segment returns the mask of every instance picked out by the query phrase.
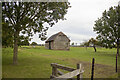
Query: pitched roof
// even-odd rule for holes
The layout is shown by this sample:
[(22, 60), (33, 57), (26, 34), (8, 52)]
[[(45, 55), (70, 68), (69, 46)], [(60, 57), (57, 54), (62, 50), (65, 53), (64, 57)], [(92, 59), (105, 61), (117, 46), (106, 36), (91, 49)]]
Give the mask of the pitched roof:
[(48, 39), (47, 41), (44, 42), (54, 41), (54, 40), (58, 34), (59, 35), (61, 33), (66, 36), (63, 32), (59, 32), (53, 35), (49, 38)]

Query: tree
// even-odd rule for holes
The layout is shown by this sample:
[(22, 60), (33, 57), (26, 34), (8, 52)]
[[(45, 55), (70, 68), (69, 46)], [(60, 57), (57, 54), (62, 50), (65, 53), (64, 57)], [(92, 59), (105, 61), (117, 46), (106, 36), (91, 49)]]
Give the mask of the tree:
[(93, 38), (92, 38), (88, 41), (89, 47), (91, 45), (94, 49), (95, 53), (97, 51), (96, 48), (97, 42), (98, 44), (97, 40), (96, 40)]
[(117, 7), (113, 7), (109, 8), (109, 11), (106, 11), (106, 9), (103, 13), (102, 17), (95, 21), (94, 31), (96, 31), (97, 35), (98, 33), (97, 39), (102, 43), (104, 47), (108, 48), (112, 48), (117, 47), (117, 54), (119, 54), (120, 39), (120, 6), (115, 6)]
[(84, 41), (86, 42), (83, 42), (83, 44), (86, 48), (86, 50), (89, 45), (88, 41)]
[(38, 44), (36, 42), (32, 42), (32, 43), (30, 44), (34, 46)]
[[(41, 40), (45, 40), (46, 38), (46, 36), (44, 36), (48, 33), (45, 31), (47, 31), (49, 27), (48, 26), (44, 26), (44, 24), (48, 24), (51, 27), (60, 20), (60, 19), (65, 20), (64, 16), (67, 12), (67, 10), (70, 6), (68, 5), (71, 5), (67, 2), (52, 2), (54, 3), (48, 2), (3, 2), (2, 5), (2, 19), (3, 19), (2, 21), (3, 25), (7, 25), (5, 26), (6, 30), (7, 28), (6, 33), (8, 32), (11, 32), (11, 35), (9, 35), (13, 37), (9, 39), (13, 39), (10, 41), (13, 42), (14, 46), (13, 59), (13, 64), (17, 64), (18, 45), (18, 41), (20, 36), (20, 32), (24, 37), (24, 34), (27, 34), (28, 37), (33, 36), (33, 33), (37, 33), (38, 31), (39, 35), (39, 38), (41, 38)], [(6, 34), (3, 34), (4, 38), (5, 37), (4, 35)]]
[(70, 45), (74, 46), (74, 42)]
[(76, 45), (77, 47), (77, 43), (75, 43)]

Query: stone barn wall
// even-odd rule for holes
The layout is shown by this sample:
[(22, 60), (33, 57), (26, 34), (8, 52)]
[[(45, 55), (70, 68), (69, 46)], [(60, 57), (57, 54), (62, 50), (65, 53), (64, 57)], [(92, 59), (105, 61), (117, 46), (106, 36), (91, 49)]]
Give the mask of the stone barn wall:
[(49, 49), (49, 43), (47, 43), (49, 42), (45, 43), (45, 48), (48, 49)]
[(54, 41), (54, 49), (59, 50), (69, 50), (70, 46), (70, 42), (65, 35), (58, 35)]

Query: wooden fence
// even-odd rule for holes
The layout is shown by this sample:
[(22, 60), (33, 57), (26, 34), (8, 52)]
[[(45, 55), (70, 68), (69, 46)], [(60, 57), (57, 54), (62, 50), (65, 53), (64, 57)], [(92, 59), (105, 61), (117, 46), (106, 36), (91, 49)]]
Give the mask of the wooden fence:
[[(65, 66), (59, 64), (53, 63), (51, 65), (52, 66), (52, 75), (50, 77), (52, 80), (66, 80), (67, 79), (73, 78), (74, 76), (77, 76), (77, 80), (82, 80), (82, 76), (84, 71), (83, 70), (81, 66), (81, 64), (77, 64), (77, 69), (71, 68), (70, 67), (65, 67)], [(58, 70), (58, 69), (66, 70), (66, 71), (70, 71), (70, 72), (65, 74), (64, 73)], [(57, 69), (57, 68), (59, 68)]]

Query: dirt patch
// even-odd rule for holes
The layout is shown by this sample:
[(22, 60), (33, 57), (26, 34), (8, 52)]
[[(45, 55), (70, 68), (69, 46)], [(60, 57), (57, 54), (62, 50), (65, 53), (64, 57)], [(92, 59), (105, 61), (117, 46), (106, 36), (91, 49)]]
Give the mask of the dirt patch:
[[(115, 71), (115, 67), (107, 65), (100, 64), (96, 64), (95, 62), (94, 74), (94, 78), (117, 78), (117, 73)], [(63, 59), (59, 58), (56, 58), (63, 61), (67, 61), (74, 65), (78, 64), (76, 63), (81, 63), (83, 68), (84, 68), (84, 72), (85, 71), (83, 75), (84, 78), (90, 78), (91, 77), (91, 73), (92, 65), (90, 62), (81, 61), (77, 59), (71, 58), (72, 59), (67, 58)], [(84, 75), (85, 74), (87, 75)]]

